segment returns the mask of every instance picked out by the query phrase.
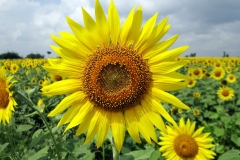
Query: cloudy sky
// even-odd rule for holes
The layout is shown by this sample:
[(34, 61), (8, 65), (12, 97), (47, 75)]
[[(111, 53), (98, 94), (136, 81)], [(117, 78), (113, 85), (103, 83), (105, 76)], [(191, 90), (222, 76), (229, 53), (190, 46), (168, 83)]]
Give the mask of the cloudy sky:
[[(143, 23), (158, 11), (158, 21), (162, 20), (164, 17), (168, 16), (171, 27), (169, 31), (162, 39), (167, 39), (176, 34), (180, 35), (177, 41), (172, 47), (177, 47), (183, 45), (189, 45), (190, 47), (182, 56), (188, 55), (191, 53), (197, 53), (197, 56), (222, 56), (224, 51), (231, 56), (240, 56), (240, 0), (234, 0), (162, 0), (114, 0), (123, 23), (131, 8), (135, 6), (142, 6), (143, 10)], [(67, 24), (65, 17), (68, 16), (83, 25), (81, 9), (83, 7), (94, 17), (94, 6), (95, 0), (0, 0), (0, 54), (9, 51), (13, 51), (17, 52), (24, 57), (30, 53), (39, 53), (45, 55), (47, 58), (47, 51), (52, 51), (51, 57), (56, 56), (48, 45), (55, 43), (50, 39), (50, 34), (58, 35), (58, 32), (63, 31), (71, 31)], [(107, 14), (108, 7), (110, 0), (99, 0)]]

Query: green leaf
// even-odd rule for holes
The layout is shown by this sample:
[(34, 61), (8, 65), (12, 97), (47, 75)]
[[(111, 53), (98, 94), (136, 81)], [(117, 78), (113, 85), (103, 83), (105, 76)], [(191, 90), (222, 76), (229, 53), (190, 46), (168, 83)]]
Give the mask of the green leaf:
[(240, 138), (238, 138), (236, 142), (237, 145), (240, 146)]
[(155, 151), (154, 151), (149, 159), (150, 160), (164, 160), (164, 157), (161, 156), (161, 152), (157, 150)]
[(0, 154), (9, 144), (10, 143), (5, 143), (2, 145), (0, 145)]
[(27, 94), (30, 95), (33, 93), (34, 93), (35, 89), (34, 87), (33, 89), (27, 90), (26, 91)]
[(32, 156), (27, 159), (29, 160), (37, 160), (46, 156), (47, 156), (49, 147), (47, 145), (46, 147), (42, 149), (36, 153)]
[(39, 142), (44, 139), (47, 139), (50, 135), (50, 133), (49, 132), (45, 132), (41, 129), (38, 130), (33, 134), (32, 141), (30, 144), (29, 148), (30, 146), (30, 148), (34, 146)]
[(240, 117), (236, 119), (235, 123), (236, 125), (240, 125)]
[(231, 121), (231, 117), (227, 116), (224, 116), (220, 118), (222, 122), (226, 125)]
[(226, 152), (220, 156), (218, 160), (239, 160), (240, 159), (239, 152), (238, 150), (230, 150)]
[(133, 151), (131, 152), (123, 155), (128, 156), (129, 155), (134, 157), (134, 160), (141, 160), (150, 158), (152, 154), (154, 151), (154, 149), (152, 148), (148, 148), (150, 149), (142, 150)]
[(223, 136), (225, 131), (224, 130), (223, 128), (215, 128), (214, 131), (214, 133), (217, 137), (222, 136)]
[(18, 125), (17, 129), (16, 130), (17, 132), (21, 132), (30, 130), (33, 126), (31, 125)]
[(208, 117), (212, 119), (217, 119), (219, 117), (218, 113), (211, 112), (211, 115)]
[(236, 103), (238, 105), (240, 105), (240, 99), (238, 99)]
[(215, 106), (215, 110), (216, 109), (218, 113), (222, 113), (224, 111), (224, 107), (221, 105), (217, 106)]

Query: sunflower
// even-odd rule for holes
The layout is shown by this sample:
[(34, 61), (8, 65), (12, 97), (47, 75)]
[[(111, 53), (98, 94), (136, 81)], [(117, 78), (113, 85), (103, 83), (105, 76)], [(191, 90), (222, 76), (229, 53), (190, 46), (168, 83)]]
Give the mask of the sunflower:
[(185, 160), (189, 159), (194, 160), (201, 160), (214, 159), (215, 153), (208, 149), (213, 147), (214, 145), (210, 143), (214, 140), (213, 139), (208, 137), (211, 133), (202, 133), (204, 127), (199, 128), (198, 130), (194, 132), (196, 123), (195, 121), (192, 125), (189, 119), (188, 119), (186, 125), (183, 118), (181, 118), (179, 123), (179, 127), (176, 123), (174, 126), (167, 126), (167, 134), (163, 132), (161, 132), (162, 137), (161, 135), (160, 139), (163, 140), (158, 144), (161, 146), (159, 150), (165, 153), (161, 154), (168, 160), (180, 160), (184, 159)]
[(196, 116), (200, 115), (200, 110), (199, 110), (195, 108), (194, 110), (193, 108), (193, 115)]
[(197, 79), (202, 79), (203, 75), (202, 69), (200, 68), (193, 68), (191, 71), (193, 77), (195, 77)]
[(236, 76), (233, 74), (229, 74), (226, 78), (229, 83), (234, 83), (236, 80)]
[(232, 99), (234, 95), (234, 90), (232, 88), (228, 87), (220, 87), (220, 88), (217, 92), (219, 98), (222, 100), (226, 101)]
[(195, 78), (191, 77), (189, 77), (187, 81), (188, 83), (187, 87), (191, 88), (195, 86), (197, 82)]
[(58, 125), (61, 125), (69, 123), (65, 131), (78, 125), (76, 135), (79, 135), (87, 131), (85, 143), (90, 141), (97, 133), (97, 147), (100, 147), (104, 141), (109, 130), (111, 128), (116, 148), (120, 152), (125, 136), (125, 130), (127, 129), (131, 137), (137, 142), (141, 143), (139, 132), (149, 144), (153, 140), (157, 142), (154, 126), (166, 133), (166, 129), (162, 117), (173, 124), (175, 122), (159, 102), (167, 102), (182, 109), (190, 109), (174, 96), (164, 91), (170, 91), (180, 89), (186, 86), (186, 76), (174, 71), (185, 65), (188, 61), (173, 61), (189, 47), (185, 46), (170, 50), (167, 49), (174, 43), (178, 36), (177, 35), (165, 41), (159, 42), (171, 26), (167, 24), (167, 18), (155, 25), (157, 17), (157, 13), (149, 19), (142, 28), (142, 7), (132, 9), (122, 27), (120, 27), (120, 19), (116, 8), (112, 0), (108, 10), (108, 19), (107, 19), (99, 1), (96, 0), (95, 7), (96, 22), (82, 7), (82, 10), (85, 27), (77, 23), (68, 17), (66, 19), (74, 35), (66, 32), (60, 32), (61, 38), (53, 35), (51, 37), (60, 47), (51, 46), (53, 49), (62, 59), (49, 59), (49, 65), (43, 66), (47, 71), (65, 78), (41, 89), (44, 95), (51, 95), (68, 94), (48, 116), (55, 116), (68, 109), (61, 119)]
[(193, 97), (198, 98), (200, 98), (201, 94), (198, 92), (194, 92), (193, 95)]
[(215, 79), (216, 80), (222, 80), (220, 79), (224, 78), (225, 74), (225, 72), (223, 68), (219, 67), (216, 68), (215, 67), (211, 73), (211, 77)]
[(13, 76), (6, 77), (5, 74), (5, 70), (4, 68), (0, 68), (0, 123), (2, 122), (5, 126), (7, 121), (7, 123), (9, 123), (12, 116), (12, 111), (14, 111), (14, 106), (18, 105), (17, 104), (12, 96), (13, 94), (13, 92), (9, 90), (11, 86), (12, 86), (15, 81), (10, 82), (13, 77)]
[(19, 68), (20, 67), (16, 64), (15, 63), (11, 64), (11, 71), (13, 74), (17, 72)]

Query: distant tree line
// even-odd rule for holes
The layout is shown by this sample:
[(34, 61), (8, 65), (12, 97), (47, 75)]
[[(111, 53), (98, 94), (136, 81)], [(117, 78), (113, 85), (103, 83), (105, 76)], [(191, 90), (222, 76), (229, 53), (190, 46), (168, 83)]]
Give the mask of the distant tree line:
[[(197, 54), (195, 53), (191, 53), (190, 55), (186, 55), (185, 57), (196, 57)], [(224, 50), (223, 55), (223, 57), (229, 57), (229, 53), (228, 55)]]
[[(0, 54), (0, 59), (21, 59), (24, 58), (20, 56), (17, 52), (11, 51), (7, 51), (7, 52)], [(38, 53), (32, 53), (28, 54), (25, 58), (38, 59), (44, 58), (44, 55), (42, 55)]]

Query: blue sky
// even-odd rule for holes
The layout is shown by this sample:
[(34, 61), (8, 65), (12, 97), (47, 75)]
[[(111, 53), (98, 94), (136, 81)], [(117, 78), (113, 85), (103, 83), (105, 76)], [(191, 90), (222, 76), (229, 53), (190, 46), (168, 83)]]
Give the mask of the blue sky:
[[(240, 1), (234, 0), (203, 0), (199, 1), (187, 0), (168, 0), (114, 0), (123, 23), (131, 8), (137, 5), (143, 7), (143, 23), (158, 11), (158, 21), (162, 20), (164, 17), (168, 16), (171, 27), (169, 31), (162, 39), (167, 39), (176, 34), (180, 35), (177, 41), (172, 47), (177, 47), (183, 45), (189, 45), (190, 47), (182, 56), (192, 53), (197, 53), (198, 56), (222, 56), (224, 51), (231, 56), (240, 56), (240, 15)], [(52, 51), (52, 57), (56, 56), (48, 45), (55, 43), (50, 39), (50, 34), (58, 35), (58, 32), (63, 31), (71, 31), (67, 24), (65, 17), (68, 16), (80, 23), (83, 24), (81, 11), (81, 7), (85, 8), (94, 17), (94, 0), (28, 0), (0, 0), (0, 53), (3, 53), (7, 51), (13, 51), (17, 52), (24, 57), (30, 53), (37, 53), (44, 54), (47, 58), (47, 51)], [(100, 0), (100, 1), (107, 15), (108, 7), (110, 0)]]

